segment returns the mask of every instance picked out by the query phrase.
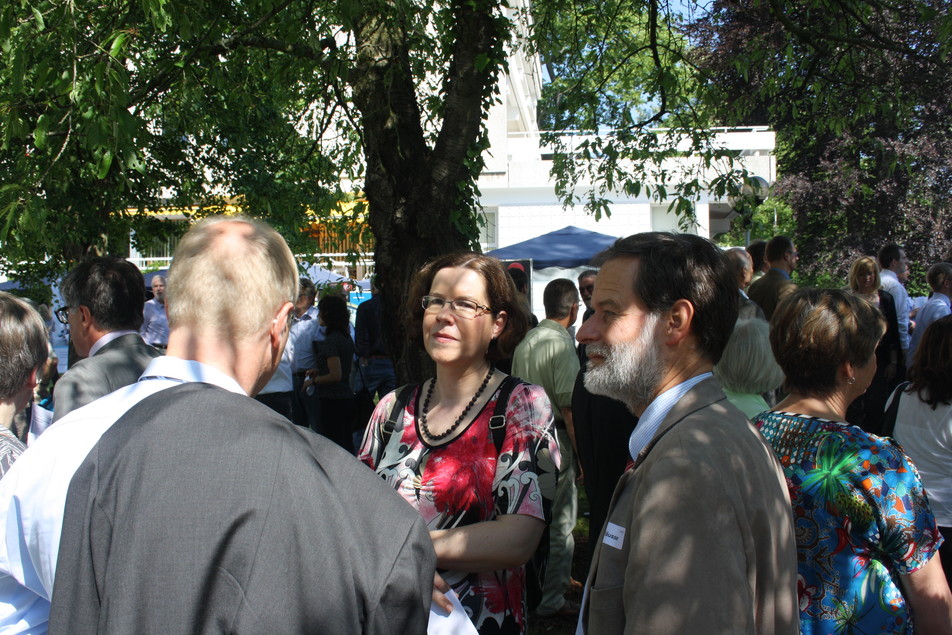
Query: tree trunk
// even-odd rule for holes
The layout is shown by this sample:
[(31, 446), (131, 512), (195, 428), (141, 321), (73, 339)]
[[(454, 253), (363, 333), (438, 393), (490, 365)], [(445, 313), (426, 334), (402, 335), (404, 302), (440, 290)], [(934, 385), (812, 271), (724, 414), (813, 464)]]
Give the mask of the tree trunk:
[(357, 62), (351, 76), (354, 102), (360, 112), (367, 169), (365, 191), (369, 206), (369, 223), (374, 234), (376, 274), (387, 318), (384, 327), (400, 382), (419, 381), (433, 372), (427, 356), (407, 340), (406, 304), (419, 299), (406, 297), (411, 278), (426, 262), (441, 254), (470, 249), (471, 237), (462, 229), (473, 224), (453, 222), (455, 217), (471, 213), (473, 201), (464, 199), (476, 177), (469, 157), (481, 138), (481, 124), (500, 60), (478, 69), (474, 61), (479, 55), (487, 56), (500, 47), (504, 33), (492, 14), (493, 1), (452, 7), (460, 33), (446, 77), (442, 126), (432, 150), (425, 141), (405, 35), (398, 15), (380, 12), (380, 5), (368, 5), (355, 23)]

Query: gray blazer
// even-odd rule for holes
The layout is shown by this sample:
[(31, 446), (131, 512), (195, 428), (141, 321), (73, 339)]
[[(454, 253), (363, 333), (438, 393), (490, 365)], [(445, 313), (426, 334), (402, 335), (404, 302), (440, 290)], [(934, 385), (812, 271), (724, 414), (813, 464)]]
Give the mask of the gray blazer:
[(137, 333), (121, 336), (103, 346), (94, 356), (77, 361), (56, 383), (54, 389), (54, 413), (53, 420), (57, 421), (70, 412), (118, 389), (136, 382), (152, 359), (162, 355), (159, 351), (145, 343)]
[(49, 633), (243, 633), (414, 634), (426, 631), (436, 560), (431, 541), (420, 515), (371, 470), (324, 437), (298, 426), (251, 398), (206, 384), (189, 383), (162, 390), (134, 406), (104, 434), (73, 476), (67, 496), (49, 623)]
[(601, 532), (586, 585), (587, 600), (581, 615), (587, 635), (632, 634), (798, 634), (796, 549), (792, 526), (792, 510), (780, 465), (769, 445), (740, 411), (728, 403), (717, 381), (709, 378), (691, 389), (672, 409), (647, 447), (639, 454), (633, 468), (624, 473), (615, 489), (605, 528)]

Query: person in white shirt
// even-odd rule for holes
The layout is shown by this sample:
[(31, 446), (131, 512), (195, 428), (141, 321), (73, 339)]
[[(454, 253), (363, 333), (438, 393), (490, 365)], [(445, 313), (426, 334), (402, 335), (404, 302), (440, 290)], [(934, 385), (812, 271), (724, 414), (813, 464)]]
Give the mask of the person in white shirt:
[(906, 359), (906, 368), (911, 368), (914, 361), (915, 353), (924, 333), (930, 324), (952, 313), (952, 271), (952, 264), (942, 262), (932, 265), (927, 274), (927, 281), (933, 291), (932, 295), (917, 313), (916, 322), (916, 327), (911, 337)]
[(910, 385), (892, 398), (899, 399), (893, 436), (914, 463), (927, 490), (930, 504), (940, 531), (945, 539), (939, 550), (946, 580), (952, 589), (952, 380), (952, 315), (937, 320), (924, 330), (919, 351), (910, 370)]
[(151, 281), (151, 287), (154, 297), (146, 302), (143, 308), (143, 323), (139, 330), (140, 334), (145, 342), (156, 348), (164, 350), (167, 345), (169, 329), (165, 301), (166, 277), (159, 275), (154, 275)]
[[(279, 362), (288, 334), (293, 299), (297, 290), (296, 265), (284, 240), (264, 223), (234, 217), (206, 219), (191, 229), (179, 243), (169, 277), (170, 332), (168, 354), (152, 361), (138, 381), (72, 412), (40, 436), (0, 482), (0, 632), (45, 633), (58, 598), (54, 592), (59, 547), (71, 480), (99, 441), (128, 410), (160, 391), (196, 381), (240, 396), (255, 395), (268, 381)], [(314, 454), (309, 462), (315, 478), (324, 473), (324, 456), (339, 450), (308, 432), (289, 426), (287, 452)], [(237, 552), (246, 541), (228, 548), (231, 560), (252, 561), (258, 573), (280, 577), (284, 561), (259, 561)], [(69, 599), (59, 608), (66, 613), (110, 612), (109, 596), (99, 596), (95, 607)], [(302, 511), (299, 519), (293, 511), (281, 520), (285, 526), (307, 532), (298, 522), (314, 516), (305, 497), (299, 497), (291, 508)], [(243, 499), (240, 488), (227, 499), (230, 508), (239, 510), (245, 518), (262, 518), (253, 511), (262, 501)], [(184, 513), (167, 515), (164, 529), (181, 534), (202, 521)], [(299, 585), (290, 580), (288, 586), (301, 592), (288, 598), (313, 605), (320, 604), (318, 596), (303, 595), (326, 591), (318, 585)], [(263, 448), (248, 459), (247, 473), (254, 474), (253, 465), (271, 465), (280, 459)], [(133, 491), (145, 481), (158, 491), (174, 476), (141, 475), (142, 482), (118, 484)], [(208, 285), (208, 273), (222, 267), (235, 272), (230, 282)], [(433, 572), (417, 584), (421, 611), (426, 609)], [(182, 625), (144, 624), (149, 632), (189, 631)], [(230, 544), (214, 529), (201, 531), (197, 539)], [(147, 567), (137, 582), (159, 588)], [(115, 560), (99, 566), (135, 569), (135, 563)], [(334, 607), (347, 615), (367, 616), (360, 607)], [(174, 620), (182, 617), (169, 610), (159, 610), (155, 619)], [(233, 423), (246, 429), (258, 423), (254, 415)], [(68, 583), (82, 584), (81, 571), (70, 569)], [(348, 577), (336, 571), (326, 577), (350, 585)], [(157, 556), (163, 564), (177, 561), (174, 552)], [(183, 586), (177, 592), (193, 602), (201, 602)], [(238, 280), (248, 300), (238, 303), (231, 301), (239, 293)], [(222, 524), (221, 532), (238, 531), (237, 524)], [(275, 490), (269, 500), (280, 501), (286, 492)], [(136, 536), (119, 534), (116, 539), (134, 543)], [(188, 424), (182, 431), (182, 443), (189, 443)], [(422, 544), (430, 545), (424, 529), (419, 528)], [(264, 606), (246, 597), (246, 607)], [(142, 548), (160, 550), (162, 546), (154, 542)], [(156, 501), (168, 501), (168, 494), (156, 494)], [(334, 488), (346, 492), (348, 487), (338, 481)], [(382, 492), (389, 495), (389, 489), (376, 478)], [(249, 400), (248, 412), (255, 412), (255, 403)], [(184, 546), (178, 543), (165, 546), (173, 550)], [(301, 555), (291, 551), (288, 556), (301, 560)], [(135, 435), (116, 427), (113, 432)], [(313, 483), (312, 478), (297, 478), (301, 482)], [(227, 588), (218, 594), (233, 595)]]
[(904, 355), (908, 352), (910, 341), (909, 295), (899, 278), (907, 275), (909, 262), (905, 252), (901, 247), (895, 244), (890, 244), (885, 246), (879, 251), (878, 258), (882, 270), (880, 274), (881, 282), (881, 288), (892, 296), (896, 306), (901, 347)]

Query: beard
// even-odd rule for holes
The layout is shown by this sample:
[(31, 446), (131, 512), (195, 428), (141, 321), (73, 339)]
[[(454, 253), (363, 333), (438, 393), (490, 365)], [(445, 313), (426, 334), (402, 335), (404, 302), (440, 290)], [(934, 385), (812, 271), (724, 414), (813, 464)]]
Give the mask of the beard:
[(651, 314), (646, 320), (643, 328), (634, 342), (613, 346), (593, 343), (586, 345), (586, 352), (603, 357), (602, 363), (596, 367), (589, 359), (584, 377), (584, 386), (590, 393), (606, 396), (622, 402), (634, 413), (643, 411), (652, 401), (664, 375), (664, 368), (661, 345), (655, 339), (656, 326), (660, 321), (660, 315)]

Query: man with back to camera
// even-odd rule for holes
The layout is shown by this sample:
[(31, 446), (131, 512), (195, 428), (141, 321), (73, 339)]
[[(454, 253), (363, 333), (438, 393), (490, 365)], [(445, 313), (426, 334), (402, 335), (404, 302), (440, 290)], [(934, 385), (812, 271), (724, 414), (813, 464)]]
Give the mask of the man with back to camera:
[(640, 419), (628, 443), (633, 465), (619, 479), (586, 583), (578, 632), (593, 635), (624, 633), (680, 634), (797, 633), (796, 555), (788, 493), (779, 463), (764, 439), (741, 412), (730, 405), (710, 370), (720, 357), (737, 316), (738, 296), (723, 253), (707, 240), (690, 234), (644, 233), (619, 240), (598, 258), (602, 262), (593, 297), (594, 315), (580, 327), (578, 339), (587, 346), (589, 361), (584, 383), (590, 392), (620, 399)]
[[(40, 437), (0, 484), (0, 630), (43, 632), (48, 621), (51, 632), (329, 632), (400, 633), (425, 631), (435, 563), (431, 542), (419, 516), (372, 473), (333, 444), (288, 422), (250, 397), (267, 382), (282, 354), (298, 284), (294, 260), (284, 240), (263, 222), (216, 217), (197, 224), (180, 241), (169, 276), (170, 337), (168, 355), (154, 360), (137, 383), (78, 410)], [(237, 274), (214, 284), (207, 277), (223, 265)], [(232, 302), (241, 293), (248, 302)]]
[(760, 278), (751, 283), (748, 292), (749, 299), (756, 303), (762, 310), (767, 320), (769, 321), (780, 301), (795, 290), (797, 286), (791, 279), (791, 274), (795, 269), (798, 263), (798, 254), (795, 246), (791, 239), (785, 236), (776, 236), (767, 243), (765, 254), (765, 258), (769, 267), (768, 271)]
[(577, 320), (579, 305), (579, 295), (574, 283), (567, 279), (556, 279), (549, 282), (544, 289), (543, 300), (546, 318), (536, 327), (530, 330), (516, 348), (513, 355), (512, 374), (544, 389), (553, 407), (556, 434), (562, 458), (552, 510), (552, 520), (549, 533), (549, 553), (541, 599), (536, 610), (540, 617), (555, 615), (577, 615), (578, 605), (564, 597), (570, 585), (574, 545), (573, 531), (577, 517), (576, 460), (577, 454), (575, 434), (572, 417), (572, 396), (575, 380), (579, 370), (574, 343), (567, 329)]
[(142, 323), (145, 299), (144, 282), (141, 272), (131, 262), (115, 257), (94, 257), (80, 264), (68, 273), (60, 287), (66, 306), (56, 311), (56, 317), (70, 328), (70, 338), (77, 353), (86, 359), (77, 360), (54, 386), (54, 423), (70, 412), (120, 388), (135, 382), (152, 359), (161, 355), (158, 351), (144, 342), (138, 331)]
[(767, 243), (765, 240), (758, 240), (749, 244), (746, 249), (752, 261), (753, 273), (751, 279), (751, 283), (761, 278), (769, 268), (765, 258), (765, 254)]

